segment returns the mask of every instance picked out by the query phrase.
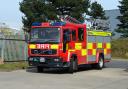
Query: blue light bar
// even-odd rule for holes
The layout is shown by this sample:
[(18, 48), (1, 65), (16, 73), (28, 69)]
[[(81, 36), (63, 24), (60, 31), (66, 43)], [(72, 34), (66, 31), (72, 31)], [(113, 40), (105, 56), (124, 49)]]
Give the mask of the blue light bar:
[(42, 23), (37, 22), (35, 22), (31, 24), (33, 25), (31, 26), (41, 26)]
[(63, 26), (67, 24), (64, 22), (54, 22), (50, 24), (52, 25), (50, 26)]

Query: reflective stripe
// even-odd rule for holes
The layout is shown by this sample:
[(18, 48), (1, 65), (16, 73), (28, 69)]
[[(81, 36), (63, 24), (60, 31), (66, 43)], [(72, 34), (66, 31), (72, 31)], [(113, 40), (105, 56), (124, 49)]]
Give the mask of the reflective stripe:
[(82, 45), (82, 43), (75, 43), (75, 45)]
[(78, 45), (74, 47), (76, 48), (74, 49), (78, 50), (82, 49), (82, 47)]
[(98, 43), (97, 48), (102, 48), (102, 43)]
[(76, 50), (67, 50), (70, 52), (74, 52)]
[(93, 49), (93, 43), (88, 43), (87, 46), (88, 49)]
[[(87, 48), (83, 49), (82, 48), (82, 43), (75, 43), (75, 49), (68, 49), (68, 52), (73, 52), (78, 51), (79, 52), (81, 56), (88, 56), (86, 55), (91, 56), (96, 56), (97, 52), (97, 49), (100, 48), (101, 50), (101, 47), (104, 52), (104, 55), (107, 55), (111, 53), (109, 51), (111, 47), (111, 43), (106, 43), (102, 42), (104, 43), (100, 42), (99, 43), (97, 42), (98, 43), (93, 42), (91, 43), (87, 43)], [(67, 44), (67, 46), (68, 46), (68, 45)]]
[(82, 48), (82, 44), (80, 43), (75, 43), (75, 49), (77, 50), (81, 50)]
[(92, 55), (96, 55), (96, 49), (93, 49), (92, 54)]
[(51, 45), (51, 49), (58, 49), (60, 47), (58, 45), (54, 44), (55, 45)]
[(69, 63), (70, 59), (70, 52), (68, 52), (68, 60), (67, 60)]
[(86, 56), (87, 54), (87, 50), (86, 49), (82, 49), (82, 56)]
[(32, 44), (30, 44), (29, 47), (31, 49), (35, 49), (36, 47), (36, 45)]
[(111, 32), (107, 32), (97, 31), (88, 31), (88, 35), (101, 36), (111, 36)]
[(107, 52), (107, 49), (104, 49), (104, 53), (106, 56)]
[(107, 49), (110, 49), (111, 48), (111, 44), (109, 43), (107, 43), (106, 46)]

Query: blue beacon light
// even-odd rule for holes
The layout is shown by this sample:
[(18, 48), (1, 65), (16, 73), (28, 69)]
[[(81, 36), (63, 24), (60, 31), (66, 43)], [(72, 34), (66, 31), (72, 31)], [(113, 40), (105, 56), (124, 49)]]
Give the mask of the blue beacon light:
[(31, 26), (41, 26), (42, 23), (37, 22), (35, 22), (31, 24), (33, 25)]
[(50, 24), (52, 25), (50, 26), (63, 26), (67, 23), (63, 22), (54, 22)]

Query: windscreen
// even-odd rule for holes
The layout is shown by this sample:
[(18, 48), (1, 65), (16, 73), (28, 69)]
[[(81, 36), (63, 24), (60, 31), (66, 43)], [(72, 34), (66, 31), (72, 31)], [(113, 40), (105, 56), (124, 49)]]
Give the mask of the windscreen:
[(53, 42), (58, 42), (56, 43), (60, 42), (60, 30), (59, 32), (60, 28), (35, 28), (31, 30), (31, 41), (42, 42), (50, 43)]

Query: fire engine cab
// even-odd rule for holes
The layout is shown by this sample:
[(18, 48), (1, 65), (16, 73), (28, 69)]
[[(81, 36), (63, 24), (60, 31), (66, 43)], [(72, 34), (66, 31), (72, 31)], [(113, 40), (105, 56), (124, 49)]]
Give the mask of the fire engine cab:
[(68, 68), (69, 72), (73, 72), (78, 70), (78, 66), (81, 65), (89, 64), (93, 67), (98, 68), (96, 69), (101, 69), (103, 68), (105, 63), (110, 61), (111, 59), (111, 45), (110, 41), (111, 37), (111, 33), (109, 32), (98, 30), (87, 30), (87, 28), (86, 24), (73, 23), (68, 21), (61, 21), (57, 22), (51, 22), (37, 23), (37, 22), (32, 24), (32, 28), (30, 34), (30, 39), (28, 43), (28, 61), (30, 66), (36, 66), (38, 71), (39, 72), (40, 72), (45, 68)]

